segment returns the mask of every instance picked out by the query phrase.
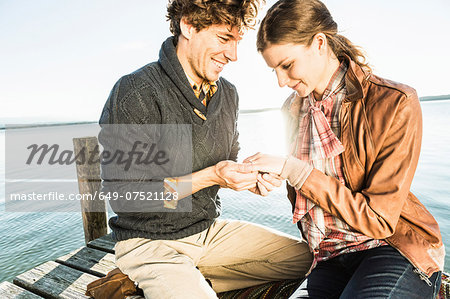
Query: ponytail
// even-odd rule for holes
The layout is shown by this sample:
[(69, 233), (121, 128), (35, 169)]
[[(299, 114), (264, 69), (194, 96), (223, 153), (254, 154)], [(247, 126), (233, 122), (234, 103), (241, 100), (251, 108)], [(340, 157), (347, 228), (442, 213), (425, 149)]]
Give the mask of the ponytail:
[(336, 34), (332, 36), (327, 36), (327, 41), (330, 46), (336, 57), (341, 58), (346, 55), (353, 61), (368, 72), (373, 71), (367, 61), (366, 57), (362, 48), (353, 44), (351, 41), (344, 36), (339, 34)]

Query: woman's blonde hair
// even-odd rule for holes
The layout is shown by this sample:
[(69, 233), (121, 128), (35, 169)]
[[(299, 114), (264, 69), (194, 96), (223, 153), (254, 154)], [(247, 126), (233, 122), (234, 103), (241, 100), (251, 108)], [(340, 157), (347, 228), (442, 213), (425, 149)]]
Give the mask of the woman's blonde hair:
[(319, 33), (325, 34), (329, 45), (336, 57), (340, 58), (346, 55), (356, 63), (368, 71), (372, 71), (366, 60), (366, 58), (361, 48), (355, 45), (345, 37), (339, 34), (337, 25), (326, 6), (320, 0), (280, 0), (271, 7), (262, 21), (257, 36), (257, 48), (259, 52), (263, 52), (270, 44), (286, 44), (290, 43), (310, 46), (315, 35)]

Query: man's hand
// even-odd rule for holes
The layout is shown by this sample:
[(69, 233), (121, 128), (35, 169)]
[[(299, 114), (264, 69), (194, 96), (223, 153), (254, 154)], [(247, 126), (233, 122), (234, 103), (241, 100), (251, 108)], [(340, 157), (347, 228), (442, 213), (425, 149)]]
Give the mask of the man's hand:
[(250, 164), (240, 164), (233, 161), (221, 161), (214, 166), (214, 171), (217, 177), (216, 181), (221, 187), (230, 188), (237, 191), (241, 191), (250, 189), (256, 187), (258, 171), (252, 171), (252, 168)]

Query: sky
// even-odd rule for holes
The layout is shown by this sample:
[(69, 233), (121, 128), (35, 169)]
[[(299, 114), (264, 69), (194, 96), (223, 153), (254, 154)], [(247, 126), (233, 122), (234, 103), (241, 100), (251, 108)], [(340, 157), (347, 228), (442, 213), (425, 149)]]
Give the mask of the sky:
[[(170, 35), (168, 23), (165, 19), (167, 0), (134, 0), (128, 1), (108, 0), (80, 1), (66, 0), (0, 0), (0, 123), (25, 123), (31, 121), (97, 121), (112, 86), (119, 78), (157, 59), (161, 43)], [(375, 1), (357, 0), (324, 0), (338, 25), (340, 33), (347, 37), (355, 44), (363, 47), (376, 74), (386, 78), (413, 86), (420, 96), (449, 94), (450, 46), (450, 0), (379, 0)], [(240, 109), (253, 109), (280, 107), (291, 91), (287, 88), (279, 89), (275, 75), (256, 51), (256, 31), (249, 31), (238, 47), (238, 61), (227, 65), (221, 75), (236, 85), (240, 96)], [(265, 12), (275, 1), (270, 0), (260, 15), (264, 16)]]

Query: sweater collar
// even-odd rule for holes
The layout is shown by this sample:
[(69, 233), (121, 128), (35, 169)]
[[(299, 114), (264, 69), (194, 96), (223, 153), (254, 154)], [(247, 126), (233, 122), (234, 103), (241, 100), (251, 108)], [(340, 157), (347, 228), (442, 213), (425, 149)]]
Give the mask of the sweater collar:
[[(162, 45), (159, 54), (159, 62), (163, 69), (188, 101), (192, 107), (197, 109), (204, 114), (206, 114), (206, 108), (198, 99), (195, 95), (193, 91), (186, 75), (177, 56), (176, 52), (175, 41), (175, 37), (172, 36), (166, 39)], [(220, 91), (220, 80), (218, 80), (217, 83)]]

